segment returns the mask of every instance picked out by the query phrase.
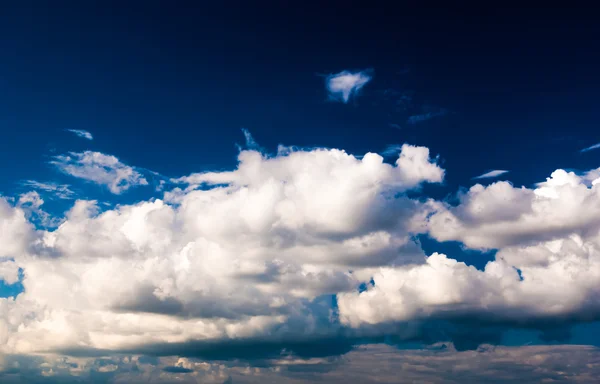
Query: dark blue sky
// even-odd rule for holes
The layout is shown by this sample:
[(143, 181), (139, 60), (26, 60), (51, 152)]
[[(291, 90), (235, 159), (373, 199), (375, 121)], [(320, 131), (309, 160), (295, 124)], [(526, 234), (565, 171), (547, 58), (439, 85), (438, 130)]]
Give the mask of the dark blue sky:
[[(427, 5), (416, 2), (322, 2), (176, 1), (4, 1), (0, 9), (0, 195), (7, 197), (23, 213), (38, 227), (55, 228), (76, 198), (100, 200), (100, 208), (158, 198), (176, 186), (173, 179), (201, 171), (231, 169), (237, 164), (237, 144), (245, 145), (244, 129), (249, 131), (263, 152), (275, 154), (278, 145), (339, 148), (358, 156), (406, 143), (428, 147), (446, 173), (441, 184), (432, 183), (405, 193), (410, 197), (456, 203), (458, 193), (478, 182), (485, 184), (508, 179), (517, 187), (543, 181), (555, 168), (582, 171), (599, 167), (600, 150), (581, 151), (600, 142), (598, 95), (600, 61), (598, 16), (588, 10), (501, 6)], [(473, 316), (468, 312), (426, 322), (420, 343), (445, 341), (436, 328), (450, 332), (450, 341), (472, 350), (482, 343), (514, 345), (571, 343), (600, 346), (599, 313), (585, 313), (587, 303), (595, 301), (597, 290), (591, 278), (581, 310), (573, 315), (523, 318), (516, 321)], [(428, 256), (437, 251), (482, 270), (489, 260), (518, 241), (482, 252), (475, 242), (479, 234), (440, 243), (430, 228), (416, 239)], [(75, 161), (62, 155), (71, 152), (84, 164), (86, 151), (115, 156), (122, 162), (110, 169), (134, 171), (134, 176), (126, 179), (133, 188), (114, 183), (115, 174), (88, 176), (107, 156), (86, 167), (65, 171)], [(373, 77), (346, 103), (332, 101), (326, 87), (327, 77), (345, 71)], [(24, 297), (28, 272), (9, 255), (0, 261), (15, 264), (12, 284), (0, 278), (0, 298)], [(490, 219), (522, 231), (517, 216), (511, 218), (510, 193), (490, 203)], [(312, 302), (326, 321), (343, 306), (330, 291)], [(19, 195), (32, 189), (27, 180), (57, 184), (52, 191), (36, 187), (46, 201), (41, 211), (35, 200), (19, 201)], [(93, 251), (112, 244), (111, 232), (97, 234), (94, 226), (86, 241), (99, 243)], [(565, 278), (542, 300), (562, 290), (576, 301), (577, 285)], [(594, 201), (574, 195), (573, 212)], [(547, 230), (543, 241), (559, 236), (562, 222)], [(491, 170), (509, 171), (496, 178), (472, 179)], [(193, 372), (182, 366), (168, 366), (161, 371), (175, 373)], [(593, 216), (590, 225), (573, 234), (587, 235), (597, 229)], [(68, 130), (90, 131), (93, 140), (81, 139)], [(342, 352), (363, 341), (341, 340)], [(60, 198), (62, 184), (75, 191), (65, 199)], [(375, 280), (361, 283), (360, 289), (374, 290)], [(537, 264), (530, 267), (529, 281), (536, 281)], [(206, 212), (192, 210), (185, 218), (192, 220)], [(322, 344), (308, 344), (311, 352), (321, 352)], [(577, 221), (566, 214), (547, 217)], [(451, 278), (461, 284), (463, 276), (450, 272)], [(206, 306), (227, 302), (218, 296)], [(555, 269), (571, 273), (566, 262)], [(203, 188), (190, 181), (181, 188)], [(438, 293), (447, 294), (442, 277)], [(156, 188), (159, 180), (167, 181), (168, 187)], [(485, 239), (499, 237), (492, 229)], [(367, 342), (387, 340), (384, 334)], [(130, 306), (142, 314), (147, 308)], [(516, 313), (524, 308), (505, 306)], [(263, 349), (281, 348), (266, 343)], [(485, 211), (483, 203), (472, 209)]]
[[(204, 2), (114, 2), (110, 8), (105, 2), (6, 2), (0, 17), (0, 44), (3, 54), (0, 63), (0, 126), (3, 133), (0, 145), (0, 162), (15, 165), (1, 169), (1, 189), (7, 193), (17, 179), (40, 179), (51, 170), (43, 163), (52, 151), (91, 149), (118, 156), (122, 161), (174, 177), (203, 169), (230, 167), (235, 163), (235, 143), (244, 141), (239, 129), (246, 126), (262, 146), (273, 151), (277, 144), (339, 147), (356, 154), (383, 150), (387, 145), (406, 142), (430, 147), (448, 171), (446, 182), (451, 186), (469, 186), (469, 179), (490, 169), (508, 169), (515, 184), (537, 182), (557, 167), (589, 168), (597, 163), (598, 152), (579, 154), (579, 149), (599, 142), (597, 103), (599, 57), (596, 40), (600, 29), (590, 13), (560, 9), (493, 8), (486, 4), (480, 8), (419, 6), (414, 3), (392, 6), (372, 3), (351, 7), (341, 2), (282, 5), (277, 2), (254, 3), (234, 1), (208, 5)], [(343, 70), (372, 68), (375, 76), (358, 98), (348, 104), (327, 102), (323, 76)], [(446, 109), (447, 115), (413, 125), (405, 124), (409, 116), (423, 113), (430, 109)], [(84, 129), (94, 133), (94, 142), (82, 142), (63, 130)], [(413, 107), (405, 110), (393, 105), (401, 92), (412, 96)]]

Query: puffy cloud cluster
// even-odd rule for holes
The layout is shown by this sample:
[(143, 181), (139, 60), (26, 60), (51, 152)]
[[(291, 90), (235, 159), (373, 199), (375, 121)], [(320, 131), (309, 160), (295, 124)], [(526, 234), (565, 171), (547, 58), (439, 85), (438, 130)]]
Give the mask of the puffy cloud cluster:
[(132, 167), (122, 163), (116, 157), (98, 152), (88, 151), (78, 153), (73, 152), (68, 155), (61, 155), (55, 156), (51, 163), (56, 166), (59, 170), (71, 176), (90, 181), (107, 187), (112, 193), (119, 194), (134, 186), (147, 185), (148, 183), (141, 173)]
[(424, 265), (392, 268), (384, 267), (373, 276), (374, 286), (364, 292), (340, 293), (339, 300), (341, 320), (351, 326), (440, 317), (477, 316), (518, 323), (537, 319), (597, 319), (600, 311), (600, 189), (594, 178), (594, 171), (581, 176), (558, 169), (546, 182), (539, 183), (536, 189), (516, 188), (507, 182), (498, 182), (485, 187), (478, 184), (459, 196), (459, 204), (455, 206), (438, 202), (428, 218), (427, 233), (440, 241), (459, 241), (470, 248), (497, 249), (496, 259), (488, 263), (482, 271), (437, 253), (430, 255)]
[[(220, 340), (269, 337), (275, 339), (336, 333), (334, 307), (312, 299), (355, 289), (361, 281), (361, 270), (383, 265), (422, 262), (423, 254), (409, 237), (423, 203), (396, 195), (426, 182), (441, 182), (444, 172), (430, 157), (427, 148), (405, 145), (394, 164), (385, 163), (380, 155), (369, 153), (359, 159), (340, 150), (290, 151), (272, 158), (255, 151), (241, 151), (237, 169), (229, 172), (195, 174), (176, 180), (188, 186), (165, 193), (169, 204), (159, 199), (102, 211), (95, 201), (78, 200), (56, 230), (36, 230), (28, 221), (22, 206), (3, 203), (3, 225), (8, 226), (5, 252), (24, 273), (24, 292), (16, 298), (2, 299), (0, 309), (3, 333), (0, 349), (6, 352), (30, 353), (75, 348), (121, 350), (147, 344), (180, 343), (196, 340)], [(113, 163), (102, 156), (80, 155), (84, 164)]]
[[(22, 270), (24, 292), (15, 298), (0, 298), (0, 351), (11, 355), (61, 351), (75, 354), (111, 351), (216, 357), (278, 354), (284, 349), (307, 356), (310, 343), (324, 355), (348, 352), (355, 339), (380, 337), (401, 323), (474, 318), (517, 325), (541, 320), (595, 320), (600, 312), (600, 210), (598, 170), (579, 175), (559, 170), (534, 189), (516, 187), (506, 182), (475, 186), (460, 194), (456, 205), (434, 200), (409, 198), (406, 192), (424, 184), (443, 182), (444, 173), (425, 147), (403, 145), (394, 163), (387, 163), (380, 155), (369, 153), (359, 158), (337, 149), (298, 150), (284, 147), (272, 157), (253, 150), (241, 150), (236, 170), (199, 173), (171, 180), (178, 187), (165, 192), (163, 198), (102, 210), (96, 201), (77, 200), (56, 229), (44, 229), (32, 224), (31, 207), (40, 212), (41, 200), (37, 194), (24, 194), (15, 204), (0, 198), (0, 277), (9, 283), (17, 281)], [(140, 183), (116, 158), (86, 152), (63, 161), (91, 179), (118, 189)], [(427, 257), (413, 239), (416, 234), (426, 234), (440, 241), (460, 241), (466, 247), (497, 250), (496, 258), (481, 271), (437, 252)], [(183, 365), (171, 371), (192, 369)]]

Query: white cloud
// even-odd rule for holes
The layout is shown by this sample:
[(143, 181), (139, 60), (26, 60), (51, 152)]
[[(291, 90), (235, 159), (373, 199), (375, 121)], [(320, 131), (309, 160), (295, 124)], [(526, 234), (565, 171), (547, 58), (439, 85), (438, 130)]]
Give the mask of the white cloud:
[(92, 135), (89, 131), (73, 129), (67, 129), (67, 131), (68, 131), (78, 136), (78, 137), (83, 138), (89, 140), (93, 140), (93, 136)]
[(580, 150), (580, 152), (585, 152), (593, 150), (600, 148), (600, 143), (593, 145)]
[[(458, 206), (434, 200), (410, 199), (405, 193), (427, 183), (443, 182), (444, 172), (430, 156), (429, 149), (404, 144), (394, 164), (385, 163), (381, 156), (370, 152), (359, 158), (337, 149), (286, 150), (272, 157), (253, 150), (240, 151), (238, 167), (230, 171), (197, 173), (173, 180), (180, 188), (165, 192), (170, 201), (154, 199), (99, 212), (96, 201), (77, 200), (56, 230), (33, 228), (26, 207), (41, 207), (40, 196), (24, 195), (14, 204), (0, 198), (0, 256), (15, 263), (0, 269), (5, 278), (14, 280), (15, 268), (22, 268), (24, 292), (16, 298), (0, 298), (0, 354), (30, 354), (76, 348), (120, 351), (185, 347), (185, 343), (267, 342), (272, 343), (359, 334), (381, 334), (388, 324), (473, 315), (523, 324), (541, 319), (586, 319), (600, 312), (600, 195), (599, 170), (580, 175), (559, 170), (534, 189), (518, 188), (504, 181), (485, 186), (479, 184), (460, 194)], [(426, 233), (439, 241), (456, 240), (471, 248), (498, 248), (496, 259), (480, 271), (436, 252), (427, 258), (411, 238), (418, 233)], [(100, 154), (86, 153), (60, 157), (59, 165), (72, 165), (78, 173), (108, 186), (115, 182), (112, 170), (126, 167), (115, 158)], [(375, 283), (359, 293), (356, 287), (371, 280)], [(331, 295), (337, 295), (338, 311), (331, 305)]]
[(594, 176), (594, 170), (583, 176), (557, 169), (545, 183), (539, 183), (536, 189), (516, 188), (507, 182), (497, 182), (485, 187), (478, 184), (472, 187), (467, 193), (460, 195), (460, 203), (456, 208), (441, 203), (429, 221), (429, 233), (440, 241), (457, 240), (472, 248), (499, 248), (511, 245), (528, 244), (559, 238), (572, 234), (585, 235), (600, 229), (600, 185), (594, 180), (590, 181), (590, 176)]
[(479, 179), (494, 178), (507, 173), (510, 172), (507, 170), (493, 170), (475, 177), (472, 179)]
[(0, 257), (0, 280), (4, 280), (5, 283), (11, 285), (16, 283), (19, 279), (19, 269), (17, 264), (13, 260), (1, 259)]
[[(384, 264), (421, 263), (423, 255), (409, 238), (421, 202), (393, 196), (426, 182), (441, 182), (444, 173), (430, 158), (427, 148), (404, 145), (395, 165), (384, 163), (381, 156), (370, 153), (359, 159), (340, 150), (291, 151), (285, 156), (266, 157), (255, 151), (241, 151), (239, 165), (235, 171), (198, 174), (179, 179), (193, 185), (181, 193), (176, 206), (157, 200), (121, 207), (99, 213), (94, 201), (77, 201), (57, 230), (30, 231), (22, 240), (30, 247), (9, 246), (10, 255), (24, 271), (24, 293), (14, 300), (6, 300), (1, 304), (7, 313), (8, 342), (1, 347), (7, 352), (30, 353), (37, 350), (54, 350), (71, 346), (118, 349), (151, 343), (233, 339), (334, 332), (336, 327), (329, 322), (330, 308), (317, 315), (309, 300), (322, 295), (355, 289), (361, 269)], [(220, 184), (211, 188), (193, 189), (199, 183)], [(6, 210), (14, 216), (21, 208), (7, 206)], [(20, 240), (14, 234), (7, 241)]]
[(141, 173), (132, 167), (122, 163), (115, 157), (97, 152), (85, 151), (86, 152), (76, 153), (72, 152), (68, 155), (63, 155), (55, 156), (51, 164), (55, 165), (58, 169), (67, 174), (75, 177), (94, 182), (98, 184), (106, 186), (112, 193), (119, 194), (134, 186), (147, 185), (148, 183)]
[(329, 93), (330, 99), (340, 101), (347, 103), (352, 96), (356, 96), (359, 92), (372, 78), (371, 71), (367, 70), (354, 72), (348, 71), (343, 71), (336, 74), (329, 75), (326, 79), (326, 87)]
[(22, 185), (28, 187), (50, 193), (55, 196), (61, 199), (74, 199), (75, 193), (71, 190), (69, 185), (63, 184), (59, 184), (51, 182), (40, 182), (33, 180), (27, 180), (22, 182)]

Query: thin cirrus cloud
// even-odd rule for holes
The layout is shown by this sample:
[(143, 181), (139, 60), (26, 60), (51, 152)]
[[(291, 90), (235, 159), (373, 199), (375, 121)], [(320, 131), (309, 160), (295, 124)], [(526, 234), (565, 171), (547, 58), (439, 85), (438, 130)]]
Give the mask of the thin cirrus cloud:
[(508, 170), (494, 170), (490, 171), (475, 177), (472, 178), (474, 179), (481, 179), (494, 178), (500, 176), (509, 172)]
[(326, 86), (330, 100), (346, 103), (353, 97), (356, 97), (360, 91), (368, 82), (372, 80), (372, 70), (365, 70), (353, 72), (347, 70), (327, 76), (326, 81)]
[(580, 152), (587, 152), (592, 150), (599, 149), (600, 147), (600, 143), (598, 143), (593, 145), (580, 150)]
[(72, 133), (81, 138), (89, 140), (93, 140), (93, 136), (90, 132), (85, 130), (72, 129), (68, 129), (66, 130)]
[(61, 199), (72, 199), (75, 197), (75, 193), (71, 190), (69, 185), (65, 184), (60, 184), (53, 182), (41, 182), (33, 180), (26, 180), (21, 183), (22, 186), (27, 187), (46, 192), (55, 196)]
[(413, 115), (408, 117), (407, 122), (407, 123), (411, 125), (415, 125), (432, 119), (446, 115), (449, 112), (445, 109), (441, 109), (437, 111), (432, 111), (421, 114)]
[(148, 185), (148, 183), (144, 176), (133, 167), (127, 165), (121, 162), (114, 156), (92, 151), (86, 151), (79, 153), (72, 152), (67, 155), (61, 155), (55, 156), (51, 163), (64, 173), (74, 177), (93, 182), (106, 187), (114, 194), (119, 194), (135, 186)]

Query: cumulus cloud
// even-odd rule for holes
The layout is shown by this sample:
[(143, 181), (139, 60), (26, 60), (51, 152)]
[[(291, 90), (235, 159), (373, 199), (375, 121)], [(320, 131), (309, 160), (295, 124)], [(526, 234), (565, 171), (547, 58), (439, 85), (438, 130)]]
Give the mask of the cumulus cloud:
[(94, 201), (78, 200), (56, 230), (32, 230), (22, 208), (4, 203), (8, 223), (15, 234), (6, 238), (11, 245), (3, 248), (24, 272), (23, 284), (25, 291), (15, 299), (4, 299), (2, 307), (6, 314), (32, 312), (33, 316), (10, 316), (6, 318), (7, 341), (1, 348), (21, 353), (80, 347), (119, 350), (147, 344), (271, 337), (276, 338), (336, 332), (331, 303), (324, 305), (313, 300), (356, 288), (360, 281), (360, 271), (384, 264), (422, 263), (423, 254), (410, 238), (422, 203), (398, 195), (425, 182), (441, 182), (444, 172), (430, 157), (427, 148), (404, 145), (394, 164), (385, 163), (380, 155), (370, 153), (359, 159), (340, 150), (317, 149), (308, 151), (292, 151), (284, 155), (269, 157), (255, 151), (241, 151), (237, 170), (195, 174), (176, 180), (187, 185), (173, 205), (157, 200), (122, 206), (101, 212)]
[(119, 194), (134, 186), (147, 185), (148, 183), (144, 176), (134, 168), (119, 161), (116, 157), (98, 152), (87, 151), (79, 153), (72, 152), (67, 155), (57, 155), (50, 163), (66, 174), (102, 185), (106, 186), (112, 193)]
[[(501, 182), (460, 191), (456, 204), (415, 196), (424, 183), (441, 183), (445, 173), (427, 148), (403, 144), (392, 163), (372, 152), (359, 157), (338, 149), (296, 149), (289, 147), (272, 156), (255, 150), (240, 150), (237, 166), (233, 170), (197, 173), (170, 180), (177, 186), (162, 197), (100, 211), (96, 201), (77, 200), (55, 230), (38, 226), (31, 213), (44, 203), (38, 194), (26, 194), (15, 200), (0, 199), (0, 277), (15, 282), (21, 269), (24, 292), (15, 297), (0, 298), (0, 352), (8, 356), (59, 353), (89, 358), (93, 355), (147, 355), (162, 359), (174, 355), (189, 359), (230, 360), (314, 358), (325, 359), (351, 351), (356, 342), (380, 342), (391, 333), (397, 340), (454, 341), (457, 351), (472, 348), (483, 342), (499, 342), (499, 336), (487, 328), (510, 327), (544, 328), (548, 338), (562, 337), (547, 329), (548, 324), (600, 320), (600, 170), (579, 174), (559, 170), (532, 189)], [(89, 152), (57, 157), (55, 162), (67, 172), (120, 190), (143, 182), (132, 175), (135, 170), (106, 155)], [(460, 241), (466, 248), (497, 249), (496, 257), (482, 271), (437, 252), (426, 256), (413, 238), (422, 233), (441, 241)], [(164, 361), (154, 372), (160, 375), (192, 375), (200, 369), (190, 361)], [(112, 361), (93, 369), (104, 374), (119, 372), (120, 362)], [(467, 319), (478, 319), (477, 332), (460, 325)], [(224, 382), (235, 376), (229, 373), (218, 378)]]
[(81, 138), (83, 138), (89, 140), (93, 140), (93, 136), (92, 135), (89, 131), (83, 130), (71, 129), (66, 130), (72, 133)]
[(441, 203), (435, 213), (429, 220), (429, 233), (439, 241), (457, 240), (472, 248), (500, 248), (512, 245), (529, 245), (544, 241), (564, 238), (574, 234), (587, 238), (599, 229), (600, 222), (598, 218), (600, 213), (599, 186), (595, 179), (590, 181), (590, 176), (596, 176), (593, 171), (581, 176), (562, 170), (556, 170), (544, 183), (539, 183), (535, 189), (517, 188), (504, 181), (494, 183), (486, 187), (479, 184), (472, 187), (465, 193), (459, 195), (460, 203), (457, 207)]
[(508, 170), (493, 170), (475, 177), (472, 179), (479, 179), (494, 178), (500, 176), (509, 172)]
[(326, 87), (329, 93), (330, 99), (347, 103), (351, 97), (356, 96), (360, 91), (372, 78), (372, 70), (364, 70), (355, 72), (347, 71), (343, 71), (336, 74), (329, 75), (326, 79)]

